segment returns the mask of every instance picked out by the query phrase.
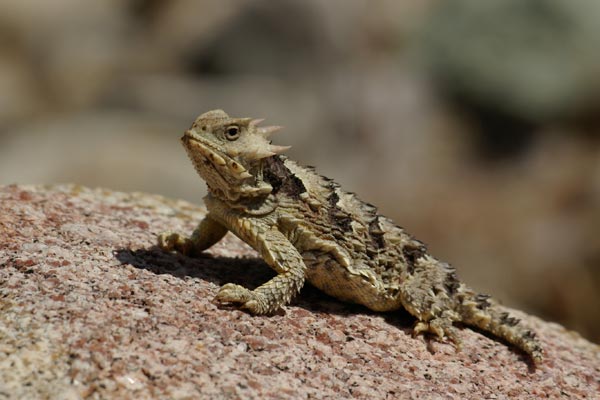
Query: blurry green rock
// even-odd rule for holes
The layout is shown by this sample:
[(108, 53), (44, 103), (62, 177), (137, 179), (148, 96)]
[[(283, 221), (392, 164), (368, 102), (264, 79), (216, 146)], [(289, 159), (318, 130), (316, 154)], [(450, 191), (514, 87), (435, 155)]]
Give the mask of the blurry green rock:
[(474, 105), (532, 122), (537, 122), (597, 111), (600, 98), (600, 0), (446, 0), (439, 3), (424, 31), (425, 65), (446, 91)]

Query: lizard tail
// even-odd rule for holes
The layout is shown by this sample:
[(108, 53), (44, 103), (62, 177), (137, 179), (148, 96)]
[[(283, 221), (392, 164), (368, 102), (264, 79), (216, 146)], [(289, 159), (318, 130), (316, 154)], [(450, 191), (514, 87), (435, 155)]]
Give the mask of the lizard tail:
[(489, 333), (504, 340), (525, 352), (532, 358), (535, 364), (540, 364), (543, 359), (543, 351), (539, 341), (534, 333), (523, 326), (520, 320), (511, 316), (487, 295), (477, 294), (465, 287), (463, 291), (464, 296), (461, 300), (460, 306), (460, 312), (463, 323), (473, 326)]

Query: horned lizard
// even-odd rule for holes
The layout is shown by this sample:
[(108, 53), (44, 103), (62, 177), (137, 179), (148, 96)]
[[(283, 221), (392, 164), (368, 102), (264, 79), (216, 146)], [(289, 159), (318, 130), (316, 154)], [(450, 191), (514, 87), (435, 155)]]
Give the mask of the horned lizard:
[(335, 182), (316, 173), (313, 168), (303, 167), (280, 154), (290, 147), (270, 144), (269, 136), (281, 128), (277, 126), (258, 126), (262, 120), (230, 117), (222, 110), (213, 110), (199, 116), (181, 140), (198, 173), (207, 182), (209, 193), (205, 198), (208, 213), (190, 237), (170, 232), (162, 233), (157, 240), (160, 248), (188, 255), (196, 255), (212, 246), (230, 231), (254, 248), (278, 275), (253, 291), (231, 282), (222, 286), (216, 296), (217, 301), (238, 304), (252, 314), (268, 314), (286, 305), (307, 281), (324, 292), (341, 300), (361, 304), (375, 311), (393, 311), (403, 308), (416, 318), (414, 333), (431, 332), (441, 339), (448, 337), (460, 349), (460, 342), (454, 322), (478, 328), (504, 340), (525, 352), (537, 363), (542, 362), (542, 348), (534, 333), (526, 328), (489, 296), (476, 293), (458, 279), (454, 268), (430, 255), (425, 246), (388, 218), (378, 214), (375, 206), (362, 201), (354, 194), (343, 191)]

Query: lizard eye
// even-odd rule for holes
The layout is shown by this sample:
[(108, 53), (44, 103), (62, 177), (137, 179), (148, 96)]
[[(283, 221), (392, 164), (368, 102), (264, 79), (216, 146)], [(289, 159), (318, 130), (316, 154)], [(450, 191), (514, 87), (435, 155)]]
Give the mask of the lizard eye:
[(236, 140), (240, 135), (240, 131), (239, 127), (235, 126), (230, 126), (226, 128), (225, 133), (226, 138), (231, 141)]

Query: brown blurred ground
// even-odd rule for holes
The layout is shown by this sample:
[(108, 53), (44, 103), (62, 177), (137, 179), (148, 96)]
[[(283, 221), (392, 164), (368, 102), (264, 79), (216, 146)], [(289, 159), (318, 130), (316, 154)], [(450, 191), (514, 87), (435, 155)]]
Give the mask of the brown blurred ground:
[(598, 111), (600, 60), (591, 50), (600, 36), (586, 20), (598, 21), (600, 7), (587, 0), (568, 7), (551, 0), (507, 2), (439, 1), (213, 1), (58, 1), (8, 0), (0, 5), (0, 184), (72, 182), (127, 191), (145, 191), (199, 202), (205, 190), (176, 140), (200, 112), (220, 107), (235, 115), (269, 118), (270, 123), (287, 126), (275, 141), (293, 146), (290, 156), (339, 181), (430, 245), (431, 252), (455, 265), (466, 282), (503, 300), (508, 304), (565, 324), (599, 343), (600, 337), (600, 143)]

